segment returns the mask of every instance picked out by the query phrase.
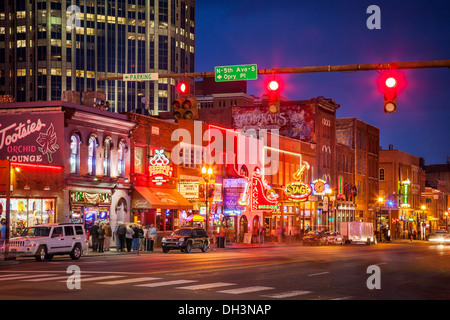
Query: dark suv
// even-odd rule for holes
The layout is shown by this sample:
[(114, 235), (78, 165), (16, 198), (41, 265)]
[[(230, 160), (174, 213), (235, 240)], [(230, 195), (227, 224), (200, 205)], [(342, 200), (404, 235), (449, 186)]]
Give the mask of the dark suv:
[(170, 250), (174, 249), (179, 250), (183, 252), (189, 253), (192, 249), (197, 248), (202, 250), (202, 252), (206, 252), (209, 248), (209, 237), (206, 231), (201, 228), (196, 228), (184, 227), (174, 231), (171, 235), (163, 238), (161, 244), (163, 252), (166, 253)]

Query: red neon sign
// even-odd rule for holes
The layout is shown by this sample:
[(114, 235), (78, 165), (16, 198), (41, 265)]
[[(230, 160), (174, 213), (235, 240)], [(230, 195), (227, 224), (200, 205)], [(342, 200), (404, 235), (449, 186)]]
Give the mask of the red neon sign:
[(173, 175), (173, 166), (169, 165), (170, 161), (165, 155), (163, 149), (159, 150), (155, 150), (155, 155), (150, 159), (149, 174), (152, 183), (159, 185), (161, 185), (168, 182)]

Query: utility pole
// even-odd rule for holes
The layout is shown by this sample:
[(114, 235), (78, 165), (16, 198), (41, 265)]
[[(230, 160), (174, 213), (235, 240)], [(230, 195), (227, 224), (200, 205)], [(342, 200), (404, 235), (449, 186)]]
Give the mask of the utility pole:
[[(430, 60), (428, 61), (391, 62), (383, 63), (349, 64), (345, 65), (310, 66), (306, 67), (279, 68), (267, 69), (259, 69), (256, 74), (260, 75), (287, 74), (298, 73), (338, 72), (373, 71), (391, 70), (410, 69), (444, 68), (450, 68), (450, 60)], [(198, 72), (199, 73), (163, 74), (159, 74), (159, 78), (196, 78), (215, 77), (215, 72)], [(96, 80), (100, 81), (123, 80), (123, 76), (116, 77), (101, 77)]]

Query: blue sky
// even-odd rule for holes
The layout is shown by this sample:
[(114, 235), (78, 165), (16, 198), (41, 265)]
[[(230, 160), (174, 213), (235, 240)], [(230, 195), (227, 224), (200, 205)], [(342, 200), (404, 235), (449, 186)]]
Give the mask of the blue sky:
[[(402, 0), (317, 0), (313, 1), (293, 0), (268, 1), (264, 0), (196, 0), (196, 72), (213, 72), (215, 66), (247, 64), (257, 64), (259, 69), (383, 62), (429, 60), (450, 60), (450, 1)], [(406, 83), (397, 100), (397, 113), (385, 114), (383, 110), (383, 94), (378, 90), (377, 81), (379, 74), (375, 71), (281, 75), (285, 85), (282, 95), (293, 100), (302, 100), (320, 96), (333, 99), (341, 106), (336, 117), (356, 117), (380, 129), (380, 145), (386, 150), (391, 143), (395, 148), (425, 159), (426, 164), (445, 163), (446, 155), (450, 156), (450, 69), (402, 70)], [(381, 11), (381, 30), (369, 30), (365, 24), (370, 15), (365, 12), (370, 5), (377, 5)], [(248, 93), (262, 96), (265, 76), (259, 76), (258, 80), (248, 82)]]

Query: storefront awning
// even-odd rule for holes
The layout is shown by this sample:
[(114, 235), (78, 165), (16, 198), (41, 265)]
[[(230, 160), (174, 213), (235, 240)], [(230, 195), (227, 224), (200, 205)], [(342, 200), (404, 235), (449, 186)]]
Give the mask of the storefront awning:
[(177, 190), (173, 189), (156, 188), (144, 187), (135, 187), (134, 189), (132, 203), (132, 209), (193, 209), (193, 205), (180, 194)]

